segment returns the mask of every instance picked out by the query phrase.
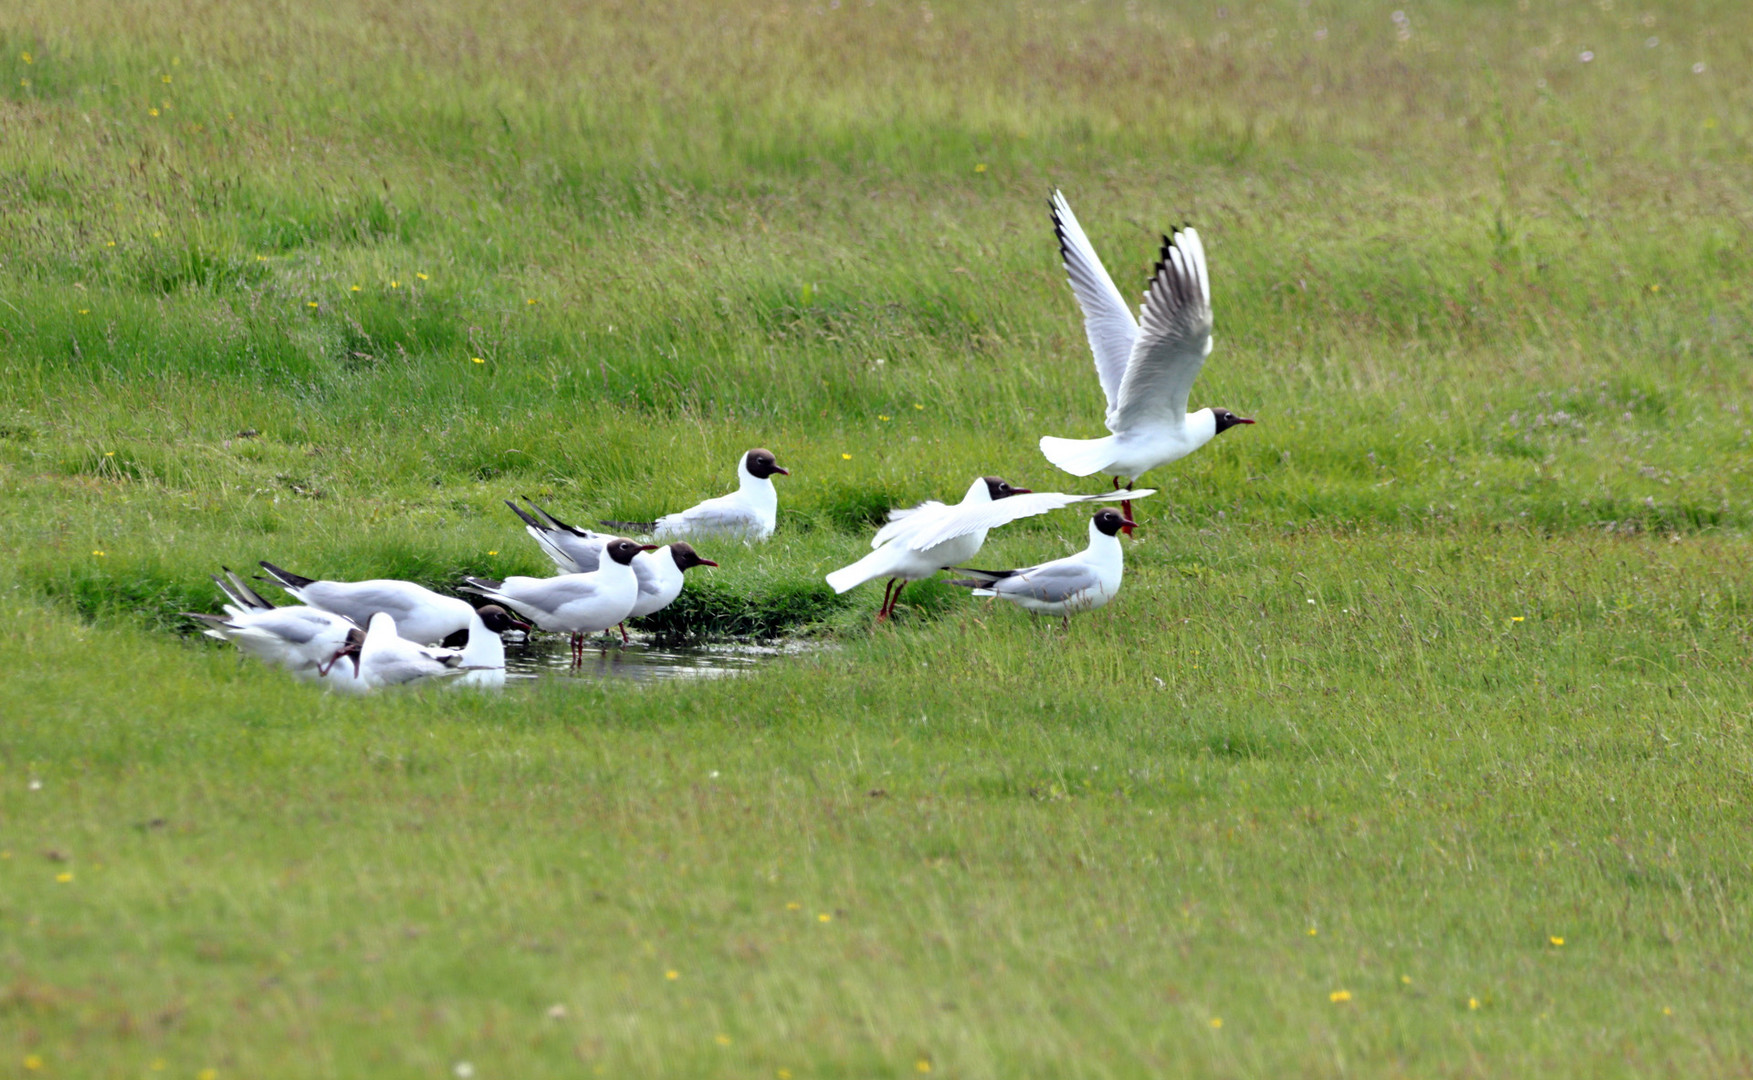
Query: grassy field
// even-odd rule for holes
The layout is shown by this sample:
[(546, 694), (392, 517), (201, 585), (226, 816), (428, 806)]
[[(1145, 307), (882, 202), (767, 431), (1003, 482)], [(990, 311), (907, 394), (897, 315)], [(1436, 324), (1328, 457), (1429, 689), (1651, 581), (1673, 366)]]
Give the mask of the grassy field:
[[(1753, 488), (1753, 11), (1731, 1), (1209, 5), (723, 1), (709, 4), (15, 0), (0, 10), (0, 880), (0, 1076), (336, 1077), (1739, 1076), (1752, 1072)], [(545, 570), (500, 499), (531, 494), (566, 516), (641, 518), (726, 489), (740, 451), (762, 444), (792, 469), (772, 543), (718, 548), (662, 630), (804, 635), (812, 648), (741, 679), (641, 686), (554, 677), (489, 698), (430, 690), (337, 701), (192, 635), (176, 612), (217, 606), (207, 572), (268, 558), (305, 574), (456, 579)], [(894, 627), (872, 631), (876, 587), (835, 598), (819, 575), (856, 557), (887, 506), (960, 493), (981, 472), (1040, 489), (1097, 490), (1046, 465), (1035, 438), (1099, 434), (1100, 395), (1046, 219), (1048, 190), (1062, 186), (1125, 292), (1137, 287), (1166, 225), (1197, 223), (1212, 259), (1218, 343), (1194, 399), (1261, 419), (1153, 476), (1119, 600), (1061, 630), (940, 586), (915, 586)], [(1036, 561), (1081, 547), (1084, 521), (1069, 511), (995, 535), (982, 562)]]

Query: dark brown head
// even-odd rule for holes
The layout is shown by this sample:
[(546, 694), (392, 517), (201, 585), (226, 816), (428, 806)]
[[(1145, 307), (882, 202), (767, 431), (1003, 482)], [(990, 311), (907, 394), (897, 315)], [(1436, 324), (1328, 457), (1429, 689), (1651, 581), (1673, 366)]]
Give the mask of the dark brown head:
[(630, 565), (631, 561), (642, 551), (656, 550), (656, 545), (641, 545), (633, 541), (622, 538), (617, 538), (606, 545), (604, 550), (613, 561), (622, 565)]
[(718, 567), (718, 563), (702, 558), (686, 541), (677, 541), (669, 545), (671, 556), (677, 568), (684, 572), (693, 567), (697, 566)]
[(748, 451), (745, 456), (744, 464), (749, 474), (757, 478), (766, 479), (776, 474), (789, 476), (789, 471), (778, 464), (774, 455), (766, 449), (756, 448)]
[(1014, 488), (1000, 477), (988, 476), (982, 478), (986, 486), (991, 500), (996, 501), (1014, 495), (1031, 493), (1031, 489)]
[(1255, 419), (1238, 416), (1226, 408), (1216, 407), (1211, 410), (1215, 420), (1215, 433), (1219, 434), (1236, 425), (1251, 425), (1255, 423)]
[(492, 633), (503, 634), (511, 630), (518, 630), (527, 633), (533, 629), (533, 625), (518, 618), (501, 606), (494, 604), (488, 604), (477, 609), (477, 614), (486, 628)]
[(1110, 507), (1099, 511), (1094, 515), (1093, 523), (1100, 532), (1108, 536), (1116, 536), (1123, 526), (1136, 526), (1136, 522), (1126, 517), (1120, 512)]

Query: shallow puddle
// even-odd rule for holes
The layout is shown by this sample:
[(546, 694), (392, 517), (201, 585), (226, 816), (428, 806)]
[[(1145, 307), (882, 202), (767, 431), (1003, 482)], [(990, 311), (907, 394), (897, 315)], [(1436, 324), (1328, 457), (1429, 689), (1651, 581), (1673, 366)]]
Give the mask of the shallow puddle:
[(799, 643), (747, 644), (712, 644), (696, 646), (662, 646), (637, 639), (623, 646), (618, 640), (605, 646), (602, 638), (594, 639), (586, 645), (582, 667), (572, 667), (569, 639), (562, 635), (538, 634), (521, 643), (506, 641), (506, 668), (510, 679), (566, 677), (627, 679), (640, 682), (676, 679), (715, 678), (746, 672), (769, 660), (806, 651)]

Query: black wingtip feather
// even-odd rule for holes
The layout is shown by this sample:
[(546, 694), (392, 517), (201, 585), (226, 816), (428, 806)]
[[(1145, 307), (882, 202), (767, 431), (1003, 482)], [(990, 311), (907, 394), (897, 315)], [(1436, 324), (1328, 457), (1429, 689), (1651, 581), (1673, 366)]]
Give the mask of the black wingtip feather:
[(291, 573), (264, 560), (258, 564), (283, 586), (290, 588), (302, 588), (313, 583), (317, 580)]
[(541, 530), (545, 528), (541, 522), (508, 499), (503, 502), (528, 526)]

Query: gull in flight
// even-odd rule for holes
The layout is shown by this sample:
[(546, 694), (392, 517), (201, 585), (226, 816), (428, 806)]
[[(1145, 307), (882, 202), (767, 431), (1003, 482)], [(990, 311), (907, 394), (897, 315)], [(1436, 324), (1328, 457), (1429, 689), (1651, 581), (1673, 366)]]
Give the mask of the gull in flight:
[[(1204, 251), (1196, 230), (1186, 226), (1165, 239), (1136, 320), (1062, 195), (1056, 190), (1050, 203), (1065, 270), (1084, 316), (1085, 328), (1107, 403), (1105, 422), (1112, 435), (1095, 439), (1040, 438), (1040, 450), (1051, 463), (1074, 476), (1112, 473), (1116, 489), (1124, 476), (1129, 490), (1138, 477), (1152, 469), (1188, 455), (1233, 426), (1256, 422), (1217, 406), (1186, 412), (1190, 390), (1212, 348), (1212, 319), (1209, 282)], [(1127, 518), (1132, 512), (1129, 500), (1121, 505)]]
[[(1077, 503), (1120, 498), (1118, 494), (1072, 495), (1015, 488), (999, 477), (976, 478), (960, 503), (949, 505), (932, 500), (911, 509), (891, 511), (889, 522), (874, 536), (871, 554), (826, 576), (826, 581), (840, 594), (875, 578), (889, 578), (883, 604), (876, 619), (880, 624), (891, 616), (904, 584), (929, 578), (939, 572), (972, 558), (981, 548), (990, 529)], [(1142, 498), (1154, 492), (1147, 490), (1131, 493), (1132, 498)]]
[(957, 567), (954, 572), (971, 575), (966, 579), (953, 579), (949, 583), (972, 588), (975, 596), (1000, 597), (1034, 614), (1060, 615), (1068, 626), (1070, 614), (1101, 608), (1118, 593), (1123, 575), (1123, 551), (1117, 535), (1131, 520), (1110, 506), (1097, 512), (1089, 523), (1089, 545), (1084, 550), (1065, 558), (1021, 569), (988, 571)]
[(636, 535), (649, 535), (660, 541), (708, 536), (722, 536), (763, 541), (769, 538), (776, 528), (777, 493), (770, 478), (775, 475), (789, 475), (789, 471), (778, 464), (771, 451), (755, 447), (740, 457), (738, 466), (739, 488), (733, 493), (704, 501), (688, 509), (660, 517), (654, 522), (630, 522), (603, 520), (602, 525)]

